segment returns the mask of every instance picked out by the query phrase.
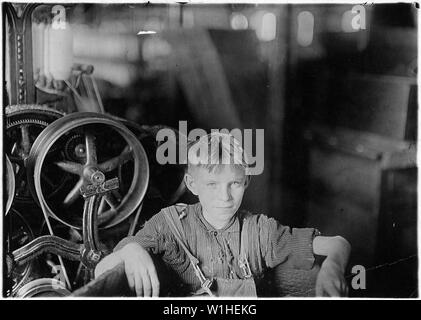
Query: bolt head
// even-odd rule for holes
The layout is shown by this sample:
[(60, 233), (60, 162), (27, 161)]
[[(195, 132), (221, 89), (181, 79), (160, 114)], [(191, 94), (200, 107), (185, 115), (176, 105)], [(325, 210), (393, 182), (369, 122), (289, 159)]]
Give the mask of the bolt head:
[(75, 147), (74, 151), (76, 155), (76, 156), (81, 158), (86, 157), (86, 148), (84, 144), (79, 144)]
[(101, 171), (97, 171), (93, 173), (91, 177), (93, 183), (103, 183), (105, 180), (105, 176)]

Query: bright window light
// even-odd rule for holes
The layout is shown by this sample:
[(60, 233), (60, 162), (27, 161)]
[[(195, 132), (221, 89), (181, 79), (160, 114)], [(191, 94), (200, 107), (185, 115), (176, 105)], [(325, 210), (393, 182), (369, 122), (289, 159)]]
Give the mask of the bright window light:
[(139, 35), (145, 35), (156, 34), (156, 31), (146, 30), (141, 30), (136, 34)]
[(277, 23), (275, 14), (271, 13), (265, 13), (262, 18), (261, 30), (257, 34), (259, 39), (262, 41), (271, 41), (275, 39), (276, 37), (276, 31)]
[(233, 13), (231, 17), (231, 26), (233, 30), (243, 30), (248, 29), (248, 20), (246, 16), (244, 14), (240, 13)]
[(313, 40), (314, 30), (314, 17), (312, 13), (308, 11), (303, 11), (299, 13), (298, 18), (297, 43), (301, 46), (306, 47), (311, 45)]

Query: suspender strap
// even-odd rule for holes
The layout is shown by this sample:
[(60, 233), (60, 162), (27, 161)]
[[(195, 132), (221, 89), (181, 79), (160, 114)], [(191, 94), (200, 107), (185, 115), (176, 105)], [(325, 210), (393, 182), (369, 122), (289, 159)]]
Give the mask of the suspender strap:
[(198, 261), (191, 253), (187, 246), (183, 240), (185, 237), (179, 217), (174, 207), (169, 207), (162, 210), (165, 212), (165, 217), (170, 229), (178, 242), (182, 247), (185, 251), (189, 258), (193, 263), (198, 263)]
[(183, 239), (185, 239), (185, 235), (179, 217), (178, 213), (172, 205), (171, 207), (163, 209), (165, 218), (171, 231), (179, 244), (184, 250), (188, 257), (195, 271), (195, 273), (201, 284), (202, 289), (211, 296), (214, 296), (210, 290), (210, 288), (212, 281), (206, 278), (202, 272), (199, 266), (199, 260), (191, 253)]
[(249, 233), (249, 220), (247, 216), (246, 216), (241, 220), (243, 220), (241, 232), (240, 249), (240, 254), (239, 263), (240, 269), (242, 270), (244, 278), (251, 278), (252, 276), (251, 270), (248, 261)]

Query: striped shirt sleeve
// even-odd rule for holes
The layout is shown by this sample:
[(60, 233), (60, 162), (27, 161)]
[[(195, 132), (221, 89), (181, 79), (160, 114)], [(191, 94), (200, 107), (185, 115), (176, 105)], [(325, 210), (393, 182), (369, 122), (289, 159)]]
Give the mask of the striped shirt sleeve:
[(123, 239), (114, 247), (114, 252), (119, 250), (129, 243), (133, 242), (137, 243), (147, 250), (154, 254), (158, 254), (162, 253), (164, 247), (163, 238), (166, 233), (167, 235), (167, 225), (165, 221), (165, 217), (163, 216), (162, 212), (160, 212), (147, 221), (141, 229), (137, 232), (135, 236), (130, 236)]
[(257, 224), (261, 253), (267, 267), (273, 268), (282, 263), (288, 263), (294, 268), (298, 269), (309, 270), (313, 267), (315, 260), (313, 249), (313, 239), (320, 234), (315, 228), (292, 228), (282, 225), (276, 220), (263, 215), (258, 215), (257, 220)]

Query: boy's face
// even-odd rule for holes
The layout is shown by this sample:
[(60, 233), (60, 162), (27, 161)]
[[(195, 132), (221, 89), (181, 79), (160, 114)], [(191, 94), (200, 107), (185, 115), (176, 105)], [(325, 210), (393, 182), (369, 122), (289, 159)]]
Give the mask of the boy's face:
[(247, 178), (245, 174), (245, 170), (237, 166), (220, 164), (214, 171), (210, 172), (205, 167), (194, 167), (190, 173), (186, 174), (185, 181), (187, 186), (192, 193), (197, 195), (202, 206), (204, 216), (208, 221), (217, 228), (221, 228), (225, 226), (236, 213), (241, 204), (244, 192), (247, 186)]

